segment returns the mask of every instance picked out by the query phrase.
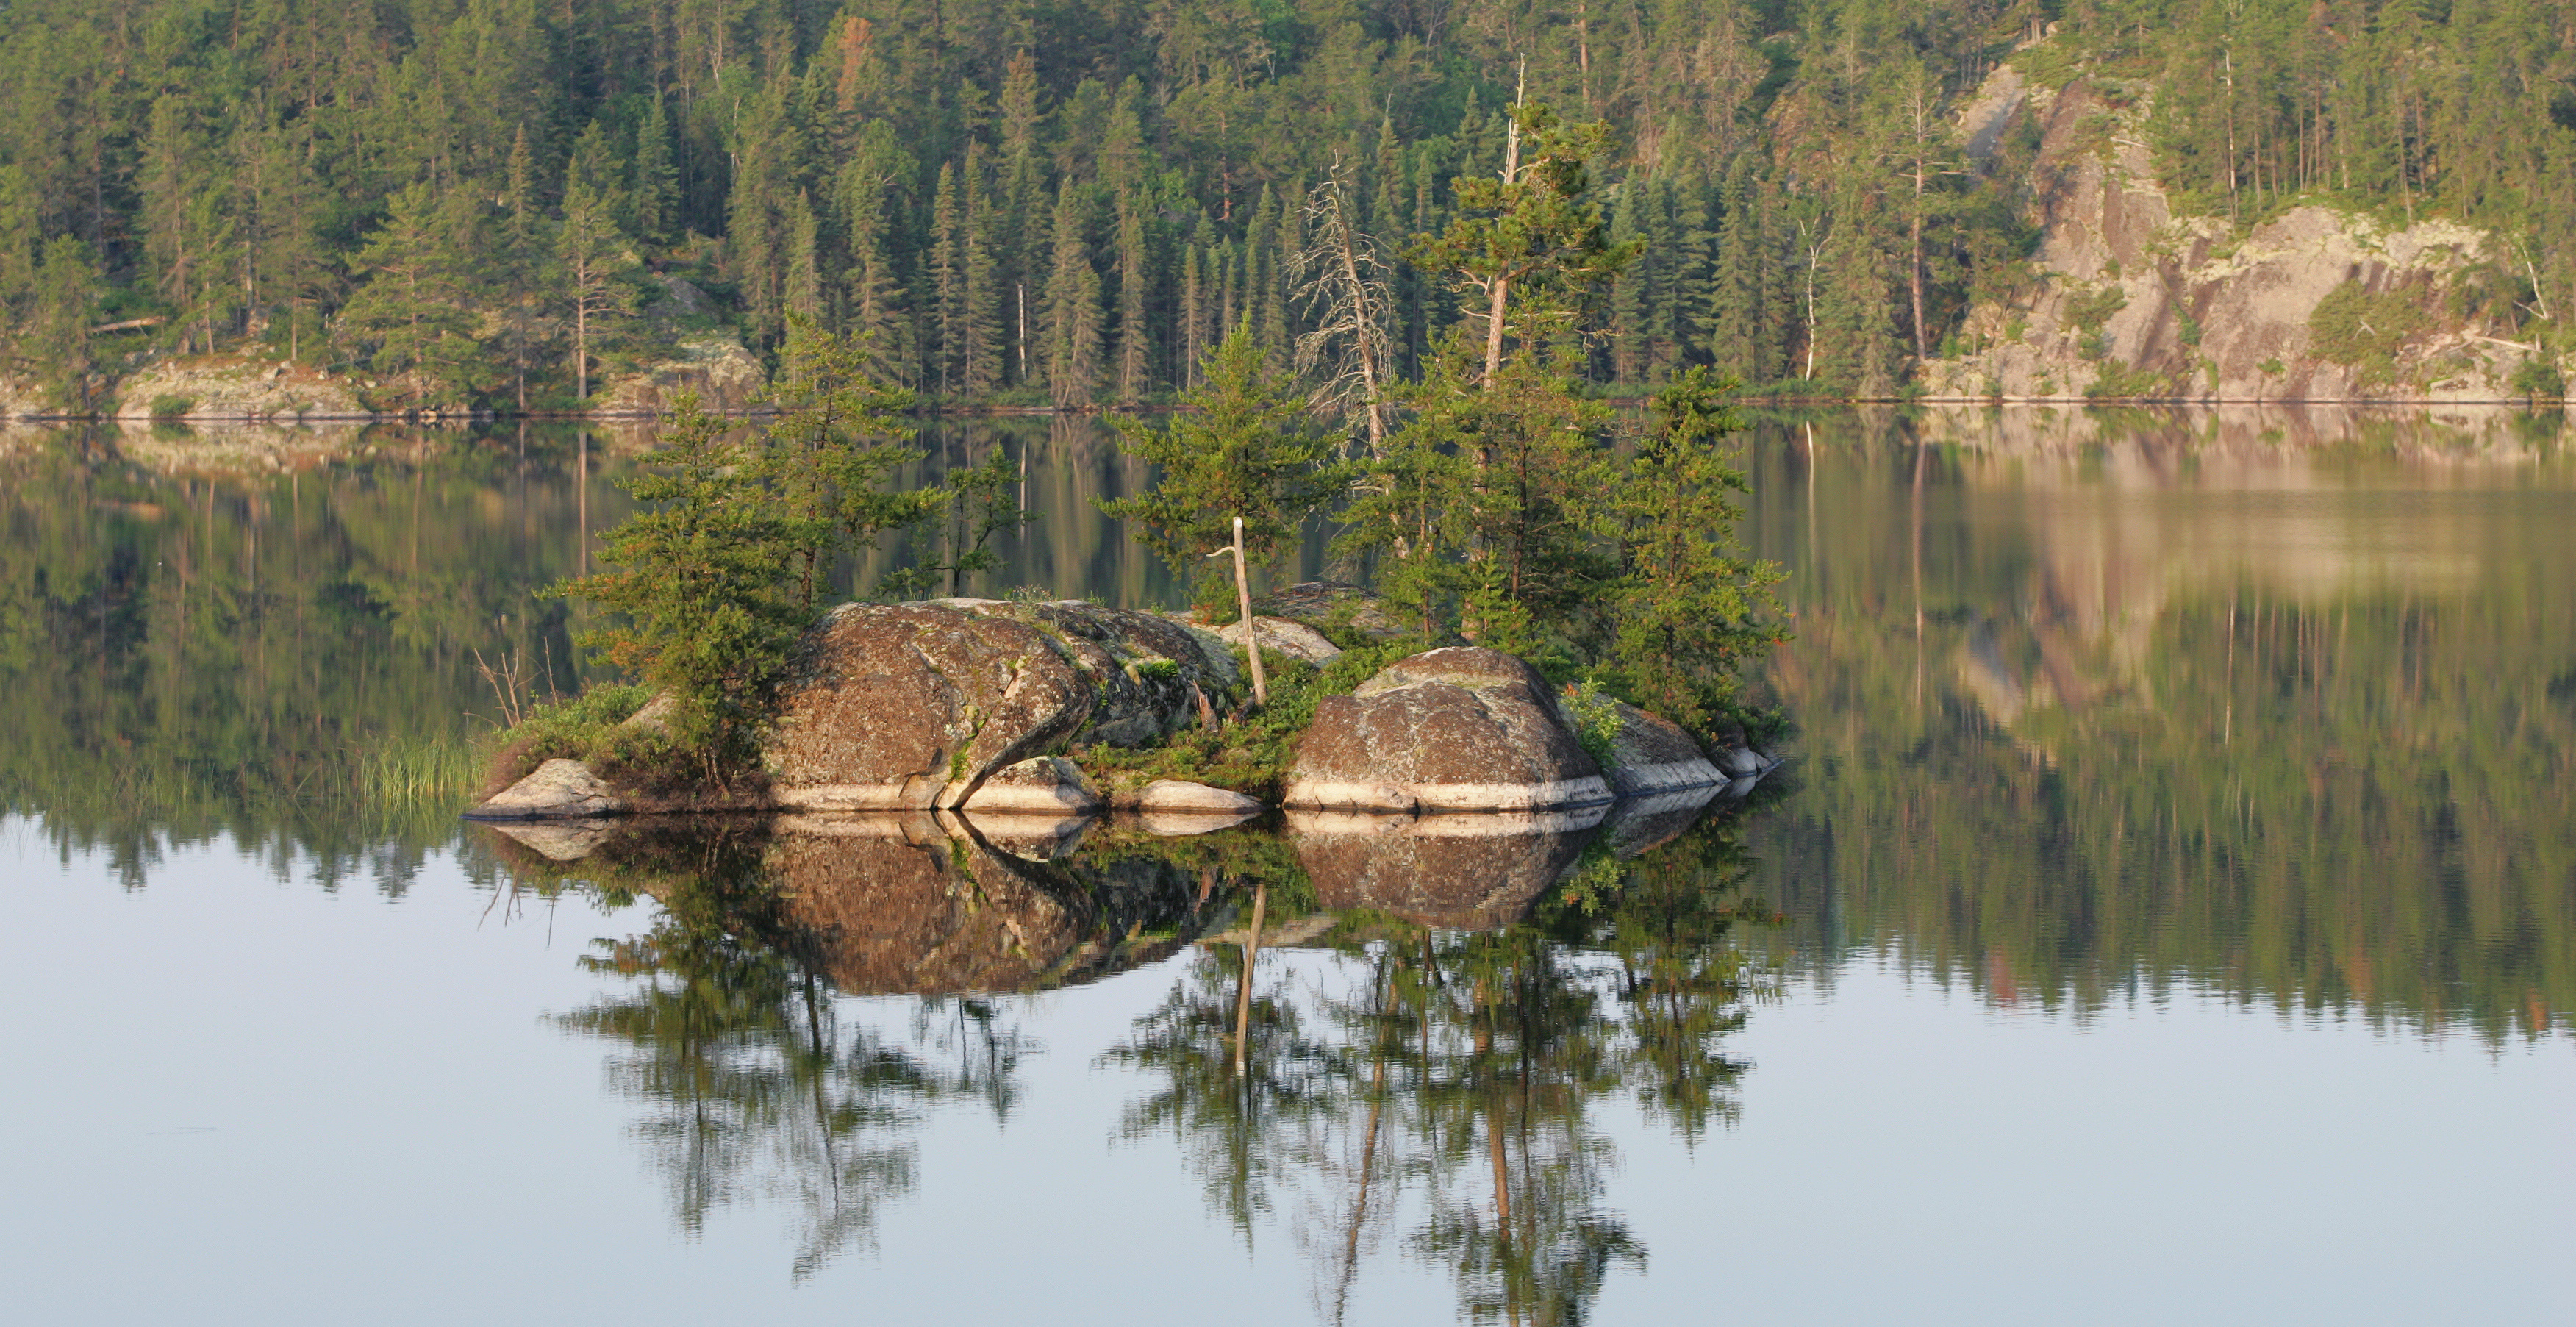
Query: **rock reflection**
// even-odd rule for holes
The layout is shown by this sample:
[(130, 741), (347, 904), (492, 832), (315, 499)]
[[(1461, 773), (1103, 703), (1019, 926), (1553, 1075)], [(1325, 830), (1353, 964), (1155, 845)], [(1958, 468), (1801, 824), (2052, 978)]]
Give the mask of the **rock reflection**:
[[(1284, 1213), (1311, 1262), (1321, 1317), (1344, 1320), (1362, 1264), (1394, 1234), (1410, 1257), (1448, 1269), (1469, 1318), (1524, 1323), (1581, 1322), (1614, 1267), (1643, 1264), (1647, 1252), (1606, 1199), (1615, 1152), (1595, 1115), (1603, 1101), (1625, 1093), (1688, 1138), (1730, 1118), (1743, 1065), (1721, 1049), (1766, 985), (1733, 932), (1767, 914), (1741, 897), (1748, 868), (1727, 817), (1688, 823), (1698, 807), (1646, 807), (1609, 825), (1505, 823), (1497, 818), (1292, 818), (1289, 835), (1321, 913), (1296, 914), (1268, 942), (1244, 933), (1213, 936), (1105, 1062), (1143, 1072), (1154, 1085), (1121, 1122), (1127, 1139), (1174, 1138), (1211, 1204), (1250, 1241), (1263, 1218)], [(1274, 957), (1287, 944), (1323, 964), (1322, 985)], [(1249, 989), (1249, 1017), (1237, 1022), (1237, 991)]]
[[(563, 823), (493, 827), (502, 857), (522, 884), (658, 900), (660, 915), (646, 933), (597, 943), (586, 964), (623, 984), (559, 1024), (610, 1044), (609, 1081), (642, 1111), (636, 1127), (686, 1231), (729, 1203), (777, 1201), (797, 1213), (796, 1277), (872, 1245), (887, 1206), (921, 1185), (915, 1128), (934, 1109), (961, 1106), (1005, 1120), (1020, 1104), (1028, 994), (1173, 959), (1170, 988), (1101, 1059), (1143, 1080), (1118, 1129), (1131, 1142), (1171, 1138), (1211, 1208), (1246, 1240), (1284, 1223), (1312, 1269), (1321, 1317), (1342, 1321), (1365, 1262), (1390, 1245), (1451, 1275), (1469, 1317), (1538, 1323), (1581, 1321), (1609, 1273), (1647, 1255), (1608, 1199), (1616, 1159), (1600, 1109), (1623, 1096), (1688, 1139), (1730, 1119), (1742, 1066), (1723, 1047), (1766, 984), (1735, 932), (1769, 915), (1743, 899), (1747, 866), (1730, 817), (1673, 798), (1571, 817), (1297, 818), (1286, 826), (1159, 836), (1140, 823), (1031, 822), (948, 816), (788, 817), (681, 826)], [(908, 1022), (845, 997), (901, 997)]]

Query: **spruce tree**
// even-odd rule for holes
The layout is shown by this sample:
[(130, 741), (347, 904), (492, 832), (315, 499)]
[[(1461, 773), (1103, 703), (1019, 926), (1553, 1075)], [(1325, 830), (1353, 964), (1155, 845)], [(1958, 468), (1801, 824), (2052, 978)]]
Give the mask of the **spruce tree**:
[(1695, 731), (1708, 731), (1736, 707), (1742, 666), (1785, 638), (1777, 620), (1781, 608), (1769, 589), (1785, 576), (1777, 565), (1749, 558), (1734, 528), (1744, 513), (1735, 495), (1750, 492), (1747, 478), (1722, 451), (1726, 436), (1741, 427), (1727, 406), (1720, 381), (1696, 367), (1674, 380), (1653, 399), (1652, 422), (1615, 489), (1614, 512), (1617, 576), (1614, 592), (1604, 597), (1608, 642), (1596, 675), (1633, 703)]
[(1068, 184), (1059, 189), (1054, 213), (1052, 269), (1045, 295), (1048, 388), (1052, 399), (1059, 408), (1087, 404), (1100, 381), (1104, 316), (1100, 276), (1092, 265), (1084, 235), (1083, 209), (1077, 187)]
[(1311, 427), (1301, 400), (1263, 367), (1263, 360), (1246, 327), (1233, 327), (1201, 370), (1201, 386), (1183, 395), (1185, 410), (1156, 425), (1129, 415), (1112, 416), (1124, 452), (1155, 467), (1158, 478), (1149, 492), (1118, 500), (1095, 500), (1104, 514), (1128, 524), (1131, 536), (1163, 558), (1179, 579), (1193, 587), (1193, 602), (1222, 621), (1233, 602), (1230, 567), (1221, 567), (1207, 555), (1232, 543), (1234, 519), (1243, 520), (1245, 558), (1251, 566), (1268, 571), (1296, 552), (1304, 522), (1344, 487), (1347, 475), (1332, 460), (1332, 441)]
[(631, 283), (632, 260), (625, 237), (617, 229), (611, 214), (612, 202), (577, 176), (567, 182), (556, 246), (565, 302), (574, 322), (573, 363), (577, 398), (588, 401), (595, 347), (611, 342), (636, 306)]
[(1117, 206), (1117, 256), (1118, 304), (1116, 369), (1119, 399), (1131, 404), (1142, 400), (1151, 391), (1154, 336), (1148, 313), (1149, 264), (1143, 210), (1133, 190), (1120, 195)]

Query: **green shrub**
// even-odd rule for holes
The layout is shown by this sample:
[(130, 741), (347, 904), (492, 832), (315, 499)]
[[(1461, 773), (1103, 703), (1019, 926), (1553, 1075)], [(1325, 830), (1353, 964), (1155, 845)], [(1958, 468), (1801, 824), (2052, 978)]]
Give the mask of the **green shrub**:
[(2510, 390), (2530, 398), (2561, 397), (2567, 393), (2565, 379), (2558, 366), (2544, 355), (2525, 360), (2511, 377)]
[(2120, 286), (2113, 285), (2088, 294), (2070, 297), (2066, 306), (2067, 317), (2084, 333), (2096, 333), (2108, 319), (2126, 306), (2126, 293)]
[(2427, 320), (2424, 310), (2404, 294), (2393, 292), (2373, 293), (2360, 281), (2348, 281), (2327, 295), (2308, 319), (2312, 347), (2321, 358), (2358, 369), (2364, 382), (2386, 382), (2395, 380), (2396, 358), (2409, 338), (2424, 328)]
[(1596, 681), (1567, 684), (1561, 691), (1562, 705), (1579, 745), (1606, 769), (1614, 763), (1615, 738), (1621, 726), (1617, 699), (1601, 689)]
[(153, 398), (149, 404), (149, 412), (152, 417), (158, 419), (178, 418), (187, 415), (196, 403), (192, 397), (165, 394)]
[(665, 736), (621, 727), (652, 698), (648, 687), (632, 684), (603, 684), (568, 699), (533, 709), (521, 723), (494, 734), (485, 767), (484, 795), (504, 789), (550, 759), (567, 758), (589, 763), (606, 775), (611, 769), (633, 773), (655, 764), (669, 743)]

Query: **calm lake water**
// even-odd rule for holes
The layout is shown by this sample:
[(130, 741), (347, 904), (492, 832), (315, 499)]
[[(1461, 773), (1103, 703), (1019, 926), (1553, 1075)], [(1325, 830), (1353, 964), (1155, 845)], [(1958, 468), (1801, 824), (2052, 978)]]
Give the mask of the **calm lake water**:
[[(0, 999), (20, 1012), (2, 1026), (0, 1279), (21, 1322), (889, 1321), (2286, 1323), (2564, 1322), (2576, 1315), (2576, 1129), (2576, 439), (2554, 415), (2015, 411), (1767, 417), (1747, 439), (1750, 541), (1786, 567), (1796, 632), (1761, 684), (1794, 720), (1790, 763), (1746, 800), (1479, 834), (1368, 835), (1330, 824), (1165, 841), (1107, 828), (1069, 844), (908, 824), (732, 826), (717, 834), (511, 835), (458, 823), (452, 799), (404, 796), (497, 714), (476, 663), (515, 660), (549, 687), (576, 686), (570, 609), (530, 590), (585, 566), (585, 537), (619, 518), (639, 436), (564, 428), (350, 433), (0, 433)], [(1171, 582), (1089, 507), (1143, 481), (1094, 424), (1038, 419), (940, 430), (928, 469), (1012, 449), (1043, 518), (987, 582), (1160, 606)]]

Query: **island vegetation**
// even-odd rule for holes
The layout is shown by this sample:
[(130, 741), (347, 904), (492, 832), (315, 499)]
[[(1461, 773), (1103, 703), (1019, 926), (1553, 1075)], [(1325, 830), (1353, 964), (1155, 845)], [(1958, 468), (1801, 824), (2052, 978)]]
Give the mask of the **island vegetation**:
[[(1238, 550), (1253, 569), (1274, 571), (1312, 521), (1330, 520), (1340, 561), (1374, 584), (1392, 628), (1372, 633), (1318, 621), (1350, 653), (1319, 670), (1280, 657), (1282, 690), (1255, 720), (1247, 696), (1220, 697), (1245, 730), (1206, 723), (1149, 758), (1105, 749), (1088, 754), (1123, 770), (1199, 774), (1216, 785), (1276, 794), (1292, 743), (1322, 695), (1346, 692), (1395, 658), (1458, 641), (1528, 658), (1580, 703), (1610, 695), (1704, 733), (1741, 722), (1740, 669), (1783, 635), (1769, 588), (1782, 573), (1746, 555), (1733, 529), (1746, 479), (1728, 459), (1729, 385), (1694, 367), (1659, 390), (1636, 436), (1578, 385), (1580, 303), (1646, 255), (1645, 245), (1612, 239), (1587, 163), (1600, 137), (1535, 104), (1514, 108), (1513, 178), (1469, 191), (1472, 207), (1415, 252), (1481, 301), (1484, 315), (1452, 327), (1421, 382), (1373, 390), (1366, 371), (1335, 408), (1314, 408), (1285, 376), (1266, 369), (1246, 321), (1211, 349), (1182, 412), (1160, 423), (1122, 422), (1122, 445), (1155, 468), (1148, 491), (1101, 505), (1191, 584), (1203, 624), (1234, 622), (1240, 589), (1211, 559)], [(989, 536), (1030, 519), (1008, 494), (1005, 453), (923, 490), (889, 486), (910, 437), (905, 391), (875, 376), (866, 346), (795, 317), (790, 323), (775, 421), (744, 431), (685, 403), (661, 434), (652, 471), (629, 485), (641, 508), (605, 536), (601, 572), (556, 588), (605, 611), (584, 645), (671, 704), (655, 725), (626, 724), (640, 691), (546, 710), (504, 735), (492, 782), (499, 787), (555, 756), (608, 761), (646, 781), (721, 786), (751, 767), (804, 635), (843, 594), (905, 600), (990, 567)], [(924, 556), (866, 586), (846, 564), (889, 539), (913, 539)], [(1365, 337), (1342, 348), (1364, 360)]]

